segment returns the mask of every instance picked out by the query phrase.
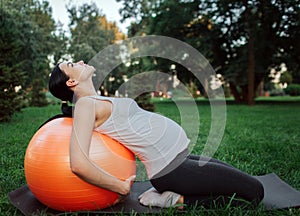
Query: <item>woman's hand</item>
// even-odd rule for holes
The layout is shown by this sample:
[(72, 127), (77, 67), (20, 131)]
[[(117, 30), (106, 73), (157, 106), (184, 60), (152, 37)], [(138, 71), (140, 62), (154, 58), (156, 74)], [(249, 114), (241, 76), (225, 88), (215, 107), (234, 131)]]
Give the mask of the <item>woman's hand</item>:
[(131, 186), (136, 176), (135, 175), (131, 176), (127, 179), (124, 182), (123, 180), (120, 188), (120, 191), (118, 193), (121, 195), (125, 196), (129, 194), (130, 192)]
[(130, 193), (131, 186), (136, 176), (134, 175), (132, 176), (131, 176), (127, 179), (124, 181), (122, 181), (122, 186), (121, 184), (120, 191), (118, 193), (118, 198), (114, 204), (121, 202), (123, 202)]

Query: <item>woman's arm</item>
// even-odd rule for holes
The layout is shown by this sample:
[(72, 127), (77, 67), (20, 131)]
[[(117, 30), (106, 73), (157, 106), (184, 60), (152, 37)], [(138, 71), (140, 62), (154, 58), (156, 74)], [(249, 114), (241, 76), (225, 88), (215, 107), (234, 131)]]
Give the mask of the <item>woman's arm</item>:
[(95, 124), (96, 114), (96, 101), (90, 98), (82, 98), (76, 103), (76, 107), (74, 113), (74, 117), (73, 126), (70, 143), (70, 158), (71, 170), (81, 178), (89, 183), (97, 186), (103, 188), (116, 192), (122, 195), (127, 195), (130, 191), (130, 187), (131, 183), (134, 179), (134, 177), (130, 177), (125, 181), (120, 180), (101, 169), (99, 166), (89, 159), (89, 150), (91, 141), (92, 133)]

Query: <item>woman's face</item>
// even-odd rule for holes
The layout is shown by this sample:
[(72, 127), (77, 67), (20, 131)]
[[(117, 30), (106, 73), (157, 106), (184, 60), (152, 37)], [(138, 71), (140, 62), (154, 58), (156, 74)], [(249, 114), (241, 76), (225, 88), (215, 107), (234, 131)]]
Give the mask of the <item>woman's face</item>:
[(92, 66), (86, 64), (82, 61), (80, 61), (75, 63), (69, 62), (63, 62), (59, 64), (59, 68), (71, 79), (77, 80), (78, 81), (87, 79), (91, 77), (95, 71), (95, 68)]

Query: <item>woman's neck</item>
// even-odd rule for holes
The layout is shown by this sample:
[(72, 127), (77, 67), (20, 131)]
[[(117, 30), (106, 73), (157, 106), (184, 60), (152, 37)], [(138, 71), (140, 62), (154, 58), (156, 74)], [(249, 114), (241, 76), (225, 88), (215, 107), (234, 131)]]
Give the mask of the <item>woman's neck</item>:
[(97, 95), (97, 93), (94, 87), (92, 82), (82, 82), (80, 83), (74, 88), (74, 92), (76, 96), (77, 100), (83, 97), (89, 96), (93, 96)]

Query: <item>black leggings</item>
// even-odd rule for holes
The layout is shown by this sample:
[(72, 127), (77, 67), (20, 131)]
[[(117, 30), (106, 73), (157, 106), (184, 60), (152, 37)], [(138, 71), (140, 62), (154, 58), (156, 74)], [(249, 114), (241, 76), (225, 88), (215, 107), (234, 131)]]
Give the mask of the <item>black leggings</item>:
[(184, 203), (188, 205), (193, 205), (196, 203), (203, 205), (205, 207), (212, 207), (212, 205), (226, 205), (230, 202), (232, 206), (239, 206), (246, 201), (250, 202), (254, 206), (258, 205), (263, 198), (264, 194), (264, 190), (262, 184), (255, 178), (225, 163), (215, 159), (210, 159), (207, 163), (207, 160), (201, 160), (202, 156), (189, 155), (182, 164), (170, 172), (163, 176), (156, 178), (150, 180), (152, 184), (159, 192), (168, 191), (172, 191), (184, 196)]

